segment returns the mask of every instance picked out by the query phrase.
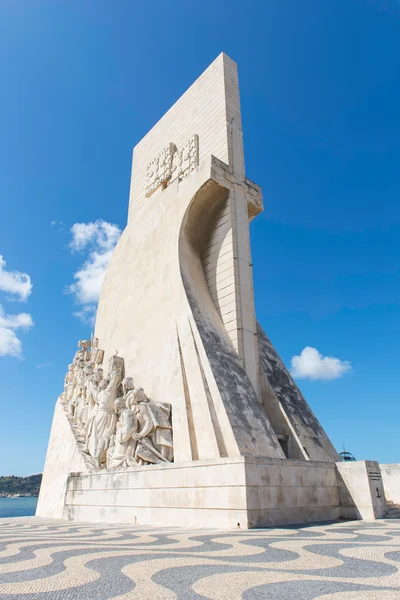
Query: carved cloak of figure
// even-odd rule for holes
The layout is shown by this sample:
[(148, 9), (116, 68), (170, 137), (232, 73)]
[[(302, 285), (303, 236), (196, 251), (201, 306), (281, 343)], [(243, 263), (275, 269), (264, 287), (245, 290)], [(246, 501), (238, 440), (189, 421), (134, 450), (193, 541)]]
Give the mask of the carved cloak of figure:
[(107, 469), (114, 469), (129, 466), (134, 466), (136, 463), (134, 456), (137, 442), (132, 437), (137, 430), (137, 421), (131, 409), (126, 407), (126, 403), (125, 398), (118, 398), (115, 403), (116, 412), (120, 415), (116, 426), (115, 443), (107, 452)]
[(130, 466), (136, 464), (134, 456), (137, 442), (132, 438), (133, 434), (137, 432), (137, 421), (131, 409), (131, 401), (134, 391), (134, 381), (132, 377), (125, 377), (122, 382), (122, 387), (125, 395), (115, 401), (115, 409), (118, 416), (117, 418), (116, 433), (112, 445), (109, 449), (107, 455), (107, 468), (118, 468), (122, 466)]
[(69, 403), (68, 413), (73, 422), (76, 422), (77, 418), (78, 411), (78, 407), (82, 398), (83, 391), (85, 383), (85, 375), (84, 371), (85, 363), (84, 359), (77, 356), (74, 359), (74, 376), (75, 384), (73, 390), (71, 399)]
[(72, 400), (75, 384), (74, 365), (70, 363), (64, 382), (64, 393), (60, 396), (67, 410), (70, 402)]
[(89, 389), (90, 381), (93, 375), (93, 367), (91, 363), (87, 363), (83, 369), (84, 373), (83, 384), (81, 387), (80, 399), (79, 404), (76, 410), (77, 414), (76, 420), (80, 427), (84, 429), (88, 418), (89, 406)]
[(68, 387), (70, 384), (74, 382), (74, 365), (69, 363), (67, 372), (64, 381), (64, 393), (67, 393)]
[(100, 390), (100, 384), (103, 379), (103, 369), (99, 367), (94, 370), (93, 374), (89, 379), (87, 383), (86, 396), (87, 394), (87, 417), (85, 425), (86, 438), (85, 441), (85, 447), (83, 451), (94, 456), (96, 448), (94, 443), (96, 436), (92, 436), (93, 424), (98, 411), (98, 394)]
[(93, 441), (95, 450), (94, 454), (98, 467), (107, 460), (105, 453), (109, 447), (113, 434), (114, 436), (117, 419), (117, 415), (114, 409), (114, 405), (117, 395), (117, 390), (121, 379), (121, 375), (120, 371), (113, 371), (110, 376), (110, 380), (103, 379), (100, 385), (100, 390), (97, 397), (98, 401), (98, 410), (93, 422), (91, 435), (95, 437)]
[(173, 458), (172, 426), (170, 422), (171, 405), (155, 403), (149, 400), (145, 394), (142, 388), (135, 388), (133, 395), (133, 401), (134, 407), (133, 412), (141, 428), (139, 432), (132, 436), (138, 441), (135, 454), (136, 461), (140, 464), (167, 462), (171, 462)]

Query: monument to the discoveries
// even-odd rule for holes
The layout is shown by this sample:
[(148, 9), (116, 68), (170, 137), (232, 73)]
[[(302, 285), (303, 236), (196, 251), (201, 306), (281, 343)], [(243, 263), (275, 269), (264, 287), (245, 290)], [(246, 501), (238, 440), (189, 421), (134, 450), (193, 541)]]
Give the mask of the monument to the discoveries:
[[(110, 261), (101, 293), (94, 340), (83, 341), (67, 371), (64, 388), (56, 406), (37, 514), (43, 516), (87, 520), (215, 527), (246, 527), (337, 518), (343, 511), (343, 483), (337, 481), (337, 453), (257, 321), (255, 314), (248, 224), (263, 208), (260, 188), (245, 177), (237, 70), (234, 62), (222, 53), (134, 149), (128, 222)], [(366, 481), (368, 466), (363, 463)]]

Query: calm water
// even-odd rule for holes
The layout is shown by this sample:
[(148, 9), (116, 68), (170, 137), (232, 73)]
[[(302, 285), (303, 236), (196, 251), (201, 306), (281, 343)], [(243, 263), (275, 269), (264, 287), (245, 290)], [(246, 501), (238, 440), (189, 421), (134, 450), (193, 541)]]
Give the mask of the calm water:
[(20, 498), (0, 498), (0, 518), (11, 517), (16, 517), (31, 516), (35, 515), (36, 508), (38, 497), (22, 497)]

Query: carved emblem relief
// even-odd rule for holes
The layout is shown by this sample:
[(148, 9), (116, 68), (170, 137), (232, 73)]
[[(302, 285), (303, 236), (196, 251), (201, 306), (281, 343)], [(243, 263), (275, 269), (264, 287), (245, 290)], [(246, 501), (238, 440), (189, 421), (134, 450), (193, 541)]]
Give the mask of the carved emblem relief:
[(146, 175), (146, 196), (148, 197), (160, 187), (165, 188), (171, 178), (172, 168), (172, 162), (173, 156), (176, 151), (176, 147), (173, 143), (169, 143), (162, 151), (159, 155), (148, 164)]
[(196, 134), (186, 142), (186, 144), (179, 150), (176, 145), (171, 142), (162, 151), (159, 155), (148, 164), (146, 174), (146, 197), (149, 197), (159, 188), (165, 189), (168, 185), (177, 179), (181, 180), (188, 175), (198, 166), (198, 135)]
[(107, 373), (104, 377), (102, 365), (104, 353), (99, 347), (98, 338), (80, 341), (73, 362), (69, 365), (64, 384), (64, 392), (60, 395), (60, 400), (69, 421), (76, 440), (88, 467), (94, 469), (109, 469), (152, 464), (173, 461), (173, 446), (171, 412), (171, 404), (155, 402), (148, 398), (141, 387), (135, 387), (133, 377), (124, 377), (124, 360), (116, 353), (109, 360)]

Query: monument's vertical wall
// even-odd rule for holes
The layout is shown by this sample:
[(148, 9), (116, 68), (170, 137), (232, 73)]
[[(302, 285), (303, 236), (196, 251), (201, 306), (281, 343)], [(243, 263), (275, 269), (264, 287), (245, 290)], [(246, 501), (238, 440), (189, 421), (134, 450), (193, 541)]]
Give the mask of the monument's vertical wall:
[[(180, 98), (134, 149), (132, 168), (129, 216), (130, 221), (136, 211), (147, 210), (154, 197), (146, 198), (146, 168), (150, 161), (166, 146), (172, 142), (179, 148), (194, 134), (198, 136), (199, 161), (200, 165), (212, 155), (227, 164), (239, 181), (245, 180), (240, 103), (237, 66), (229, 57), (222, 53)], [(258, 355), (252, 281), (252, 275), (248, 224), (247, 201), (240, 187), (236, 186), (231, 192), (215, 223), (209, 220), (208, 238), (204, 246), (205, 269), (209, 279), (210, 291), (219, 306), (225, 309), (220, 312), (227, 331), (256, 391), (259, 392), (258, 369)]]
[(396, 504), (400, 504), (400, 463), (394, 463), (392, 464), (380, 464), (380, 469), (381, 473), (386, 496), (388, 501)]
[(146, 197), (146, 173), (148, 164), (172, 141), (178, 148), (183, 146), (192, 135), (197, 134), (199, 139), (199, 165), (212, 155), (218, 158), (225, 163), (229, 164), (229, 139), (227, 126), (229, 119), (225, 88), (225, 65), (228, 61), (234, 64), (223, 52), (217, 58), (162, 117), (159, 121), (134, 148), (133, 155), (128, 222), (137, 211), (148, 210), (149, 205), (153, 202), (154, 196), (150, 199)]
[(259, 356), (257, 342), (257, 330), (254, 299), (252, 265), (250, 245), (248, 202), (248, 191), (245, 185), (245, 169), (240, 101), (237, 65), (231, 61), (225, 63), (225, 76), (226, 96), (229, 124), (228, 130), (229, 140), (228, 148), (229, 154), (229, 164), (234, 176), (234, 184), (230, 194), (230, 203), (232, 207), (232, 215), (234, 235), (233, 242), (233, 251), (235, 263), (235, 292), (237, 311), (237, 328), (232, 334), (238, 336), (239, 355), (256, 392), (260, 397), (259, 364)]
[(386, 510), (386, 499), (379, 466), (379, 463), (372, 461), (350, 461), (346, 462), (337, 463), (339, 495), (341, 506), (341, 517), (351, 519), (369, 519), (384, 518)]

